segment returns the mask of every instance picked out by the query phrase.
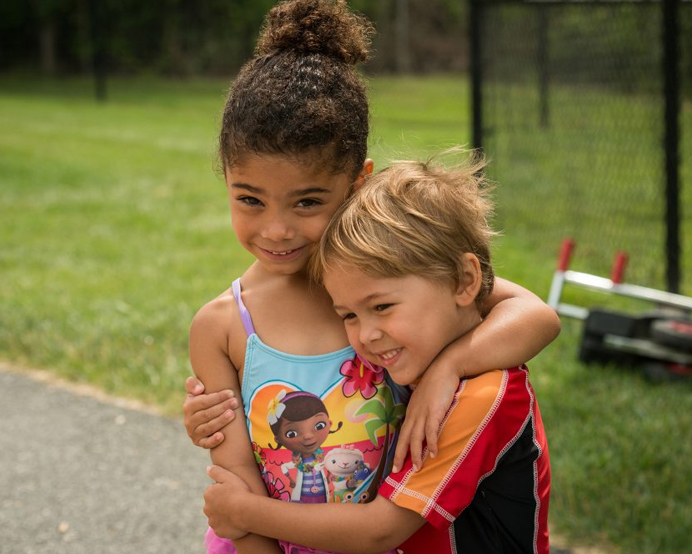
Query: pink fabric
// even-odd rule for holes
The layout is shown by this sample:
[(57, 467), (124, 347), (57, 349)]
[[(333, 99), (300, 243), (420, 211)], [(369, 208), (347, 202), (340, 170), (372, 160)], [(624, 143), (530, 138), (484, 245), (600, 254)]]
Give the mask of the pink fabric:
[(204, 542), (207, 549), (207, 554), (234, 554), (237, 552), (231, 540), (219, 537), (215, 533), (212, 528), (208, 528), (206, 533)]
[[(205, 545), (207, 549), (207, 554), (236, 554), (237, 552), (231, 540), (219, 537), (215, 533), (212, 528), (208, 528), (205, 537)], [(310, 548), (292, 544), (284, 541), (279, 541), (282, 549), (286, 554), (333, 554), (325, 551), (315, 550)]]
[[(205, 545), (207, 549), (207, 554), (236, 554), (236, 550), (231, 540), (219, 537), (214, 533), (213, 529), (208, 528), (205, 537)], [(286, 554), (334, 554), (327, 552), (289, 543), (284, 541), (279, 541), (282, 549)], [(397, 554), (396, 549), (383, 554)]]

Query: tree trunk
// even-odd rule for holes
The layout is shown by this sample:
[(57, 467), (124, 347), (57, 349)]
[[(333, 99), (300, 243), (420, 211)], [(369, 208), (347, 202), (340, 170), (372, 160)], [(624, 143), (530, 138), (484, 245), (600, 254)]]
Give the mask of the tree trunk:
[(409, 0), (397, 0), (396, 5), (396, 64), (397, 72), (401, 74), (411, 73), (410, 30), (409, 5)]
[(51, 76), (55, 75), (57, 67), (56, 60), (56, 27), (54, 18), (50, 17), (41, 21), (39, 33), (41, 64), (41, 70), (44, 75)]

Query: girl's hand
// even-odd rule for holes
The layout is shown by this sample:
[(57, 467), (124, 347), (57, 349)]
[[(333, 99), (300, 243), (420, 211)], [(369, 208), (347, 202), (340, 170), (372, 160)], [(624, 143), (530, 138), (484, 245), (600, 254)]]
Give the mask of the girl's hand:
[(238, 515), (241, 511), (246, 499), (252, 495), (248, 486), (243, 480), (231, 472), (219, 466), (212, 466), (207, 469), (207, 475), (216, 482), (207, 488), (204, 494), (205, 505), (204, 512), (208, 519), (209, 525), (219, 537), (237, 540), (249, 533), (241, 528)]
[(427, 454), (434, 458), (437, 453), (437, 442), (441, 423), (452, 403), (460, 381), (457, 372), (436, 361), (425, 372), (420, 382), (413, 392), (408, 405), (395, 452), (392, 471), (397, 472), (402, 468), (410, 446), (412, 464), (415, 472), (420, 469), (424, 460), (423, 449), (424, 439), (427, 444)]
[(204, 395), (204, 384), (194, 377), (188, 377), (185, 384), (187, 395), (183, 407), (183, 422), (189, 436), (194, 444), (203, 448), (211, 449), (222, 443), (225, 437), (220, 431), (235, 418), (235, 411), (240, 405), (232, 390), (228, 390)]

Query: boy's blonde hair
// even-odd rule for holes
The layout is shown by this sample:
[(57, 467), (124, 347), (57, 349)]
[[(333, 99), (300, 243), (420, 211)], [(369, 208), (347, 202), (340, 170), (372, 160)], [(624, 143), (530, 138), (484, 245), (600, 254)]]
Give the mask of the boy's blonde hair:
[(475, 301), (480, 302), (493, 291), (494, 275), (490, 259), (490, 242), (495, 233), (488, 224), (493, 207), (487, 196), (488, 187), (483, 174), (485, 162), (481, 155), (468, 156), (466, 163), (447, 169), (432, 160), (425, 162), (400, 161), (372, 177), (342, 205), (325, 231), (311, 265), (312, 275), (319, 283), (326, 271), (337, 266), (355, 267), (370, 276), (387, 278), (417, 275), (459, 286), (463, 274), (462, 255), (471, 252), (480, 260), (483, 284)]

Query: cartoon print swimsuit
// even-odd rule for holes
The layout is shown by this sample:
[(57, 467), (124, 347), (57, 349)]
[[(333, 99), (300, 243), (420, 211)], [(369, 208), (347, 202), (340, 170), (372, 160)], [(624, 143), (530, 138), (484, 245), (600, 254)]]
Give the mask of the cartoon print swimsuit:
[[(256, 461), (270, 496), (281, 500), (313, 503), (324, 502), (365, 502), (374, 498), (380, 483), (390, 470), (398, 431), (408, 398), (408, 391), (388, 380), (384, 370), (361, 359), (350, 346), (337, 351), (315, 356), (300, 356), (282, 352), (264, 343), (256, 333), (249, 313), (242, 300), (240, 280), (233, 281), (232, 289), (248, 339), (241, 388), (248, 428)], [(286, 552), (317, 552), (310, 549), (282, 543)]]

